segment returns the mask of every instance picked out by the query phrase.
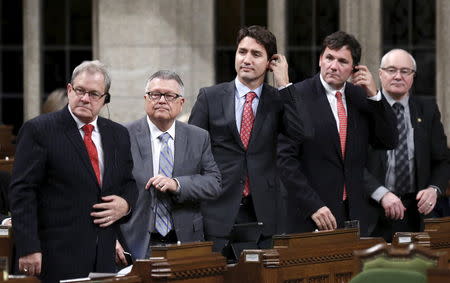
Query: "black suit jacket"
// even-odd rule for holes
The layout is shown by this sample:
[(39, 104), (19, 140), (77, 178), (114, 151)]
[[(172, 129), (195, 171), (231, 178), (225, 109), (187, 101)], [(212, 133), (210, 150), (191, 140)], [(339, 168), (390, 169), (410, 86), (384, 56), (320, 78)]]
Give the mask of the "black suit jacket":
[(87, 276), (90, 271), (107, 272), (115, 272), (115, 246), (117, 222), (104, 229), (93, 223), (93, 219), (90, 215), (94, 204), (101, 202), (101, 197), (114, 194), (123, 197), (133, 209), (137, 196), (137, 189), (132, 174), (133, 163), (131, 158), (129, 137), (126, 128), (109, 120), (99, 117), (97, 122), (99, 128), (104, 155), (104, 171), (101, 188), (97, 181), (85, 146), (76, 124), (67, 107), (59, 111), (39, 116), (25, 123), (19, 132), (15, 160), (9, 194), (13, 223), (14, 235), (18, 257), (42, 251), (42, 279), (48, 283), (61, 279)]
[(335, 216), (340, 227), (345, 219), (342, 197), (345, 183), (349, 204), (349, 218), (353, 220), (360, 220), (361, 232), (365, 235), (366, 228), (364, 200), (366, 195), (363, 189), (363, 170), (365, 166), (368, 143), (378, 147), (394, 148), (397, 142), (397, 132), (395, 124), (395, 117), (387, 102), (384, 98), (379, 102), (368, 100), (363, 89), (350, 83), (346, 84), (345, 93), (348, 119), (346, 149), (345, 158), (342, 158), (339, 135), (335, 119), (318, 74), (311, 78), (291, 86), (280, 92), (289, 92), (296, 96), (302, 97), (310, 116), (314, 130), (314, 138), (300, 144), (284, 137), (280, 137), (279, 154), (279, 165), (283, 182), (288, 192), (288, 211), (290, 232), (302, 232), (315, 230), (316, 226), (311, 219), (311, 215), (323, 206), (327, 206)]
[[(415, 175), (416, 192), (426, 188), (430, 185), (434, 185), (439, 187), (444, 192), (447, 187), (450, 169), (448, 156), (447, 139), (441, 122), (439, 110), (434, 100), (422, 97), (410, 96), (409, 101), (411, 123), (414, 130), (414, 141)], [(366, 184), (370, 193), (374, 192), (379, 186), (385, 186), (385, 180), (387, 169), (387, 152), (384, 150), (378, 150), (370, 148), (367, 166), (369, 173), (366, 177)], [(381, 206), (371, 200), (371, 204), (378, 208), (378, 213), (377, 217), (384, 215), (384, 211)], [(371, 224), (378, 220), (372, 219)]]
[(204, 202), (202, 206), (202, 211), (205, 222), (205, 234), (222, 237), (229, 234), (235, 221), (239, 208), (245, 180), (248, 174), (251, 193), (258, 222), (263, 222), (264, 226), (263, 231), (264, 235), (272, 235), (276, 232), (279, 209), (277, 199), (280, 195), (280, 186), (276, 170), (276, 153), (277, 137), (279, 132), (291, 133), (293, 138), (301, 142), (306, 136), (303, 117), (293, 116), (298, 115), (294, 110), (295, 101), (288, 95), (280, 97), (278, 90), (266, 84), (263, 87), (255, 118), (247, 151), (244, 148), (236, 125), (235, 110), (235, 81), (200, 89), (199, 95), (191, 113), (189, 123), (196, 125), (209, 131), (211, 139), (212, 152), (222, 174), (222, 184), (225, 192), (216, 200)]

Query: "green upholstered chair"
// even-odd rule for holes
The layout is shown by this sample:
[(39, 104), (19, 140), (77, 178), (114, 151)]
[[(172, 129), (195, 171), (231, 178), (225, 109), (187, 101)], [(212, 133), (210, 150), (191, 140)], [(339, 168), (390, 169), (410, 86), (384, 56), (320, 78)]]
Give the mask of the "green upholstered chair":
[(379, 244), (366, 250), (355, 251), (354, 253), (359, 265), (359, 273), (349, 282), (354, 283), (359, 283), (363, 282), (368, 283), (399, 283), (403, 282), (408, 283), (427, 283), (426, 274), (428, 268), (445, 267), (447, 263), (447, 254), (442, 252), (434, 252), (429, 249), (412, 244), (403, 247), (397, 248), (383, 244)]

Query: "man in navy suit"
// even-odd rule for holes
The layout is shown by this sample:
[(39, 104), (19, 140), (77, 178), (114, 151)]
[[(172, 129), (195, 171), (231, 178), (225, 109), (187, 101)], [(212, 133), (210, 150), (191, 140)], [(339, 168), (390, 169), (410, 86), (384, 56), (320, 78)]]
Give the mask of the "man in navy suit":
[(39, 275), (44, 282), (57, 282), (62, 279), (84, 277), (91, 272), (115, 272), (115, 247), (117, 224), (132, 211), (137, 197), (136, 185), (132, 175), (133, 162), (131, 156), (128, 131), (123, 126), (98, 116), (101, 109), (110, 99), (109, 90), (111, 82), (108, 70), (98, 61), (85, 61), (74, 69), (71, 80), (67, 86), (68, 106), (59, 111), (39, 116), (25, 123), (18, 134), (18, 141), (9, 194), (16, 247), (20, 271), (30, 276)]
[(371, 224), (373, 224), (372, 236), (382, 236), (385, 240), (391, 242), (394, 232), (417, 232), (423, 230), (423, 218), (432, 212), (437, 202), (438, 196), (445, 192), (448, 182), (450, 167), (448, 157), (447, 141), (440, 118), (440, 112), (435, 102), (429, 98), (415, 96), (411, 94), (411, 88), (413, 84), (416, 70), (416, 63), (412, 55), (403, 49), (393, 49), (382, 57), (379, 73), (382, 89), (380, 93), (385, 97), (392, 108), (398, 112), (399, 144), (394, 150), (370, 150), (367, 168), (369, 172), (366, 176), (366, 182), (373, 200), (372, 205), (376, 206), (377, 214)]
[(298, 142), (302, 142), (306, 135), (303, 117), (304, 111), (297, 111), (304, 106), (289, 95), (281, 96), (277, 89), (263, 82), (267, 71), (273, 71), (275, 84), (281, 87), (288, 85), (287, 63), (284, 56), (277, 54), (276, 38), (271, 32), (259, 25), (241, 28), (237, 37), (237, 48), (235, 56), (235, 68), (238, 76), (232, 81), (200, 89), (197, 100), (192, 110), (189, 122), (209, 131), (213, 155), (222, 174), (222, 184), (225, 192), (216, 200), (206, 201), (202, 204), (202, 211), (205, 222), (205, 235), (207, 240), (214, 241), (214, 250), (221, 251), (227, 245), (234, 224), (243, 224), (255, 222), (263, 223), (262, 236), (258, 244), (261, 249), (271, 247), (271, 236), (279, 231), (279, 215), (283, 208), (279, 206), (280, 186), (276, 170), (276, 153), (277, 137), (280, 132), (290, 136)]
[[(363, 173), (366, 162), (367, 148), (369, 144), (384, 148), (393, 148), (397, 141), (395, 117), (385, 99), (377, 91), (371, 75), (366, 66), (358, 65), (361, 54), (360, 44), (353, 36), (339, 30), (324, 39), (319, 60), (320, 73), (310, 78), (281, 90), (302, 99), (309, 112), (314, 132), (314, 138), (301, 143), (284, 138), (280, 144), (279, 164), (282, 178), (288, 193), (288, 212), (290, 232), (303, 232), (316, 230), (330, 230), (343, 227), (346, 220), (359, 220), (362, 235), (367, 233), (367, 227), (365, 201), (366, 195), (364, 190)], [(349, 77), (353, 83), (348, 82)]]

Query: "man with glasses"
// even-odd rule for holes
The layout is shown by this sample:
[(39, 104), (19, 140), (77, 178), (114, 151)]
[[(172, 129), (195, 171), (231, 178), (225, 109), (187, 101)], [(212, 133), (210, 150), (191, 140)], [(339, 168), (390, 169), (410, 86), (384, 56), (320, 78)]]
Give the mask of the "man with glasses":
[(379, 74), (382, 87), (381, 92), (391, 106), (397, 118), (397, 126), (399, 134), (399, 143), (395, 149), (387, 151), (370, 149), (369, 153), (368, 168), (369, 173), (366, 174), (366, 182), (378, 211), (377, 216), (373, 222), (373, 236), (382, 236), (385, 240), (390, 242), (394, 232), (422, 231), (423, 216), (430, 214), (436, 204), (438, 196), (446, 189), (450, 170), (447, 153), (447, 140), (440, 119), (439, 109), (433, 100), (411, 95), (411, 90), (416, 70), (416, 63), (411, 54), (401, 49), (394, 49), (385, 54), (382, 59)]
[(62, 279), (85, 277), (91, 272), (115, 272), (114, 248), (117, 235), (118, 223), (132, 211), (137, 197), (136, 183), (132, 175), (133, 162), (131, 158), (129, 136), (126, 128), (116, 123), (98, 116), (101, 109), (110, 99), (109, 90), (111, 82), (109, 73), (100, 61), (85, 61), (74, 69), (71, 80), (67, 86), (68, 106), (59, 111), (39, 116), (24, 123), (19, 133), (16, 153), (9, 194), (19, 271), (30, 276), (39, 276), (45, 282), (58, 282)]
[(206, 130), (187, 124), (175, 120), (182, 110), (185, 99), (183, 95), (183, 82), (175, 72), (162, 70), (155, 73), (148, 79), (145, 89), (144, 99), (146, 116), (128, 125), (131, 142), (131, 150), (134, 162), (133, 174), (138, 185), (139, 195), (135, 210), (129, 222), (121, 226), (122, 236), (120, 241), (123, 247), (117, 245), (117, 260), (126, 265), (123, 249), (130, 252), (132, 257), (138, 259), (148, 258), (152, 252), (149, 246), (168, 243), (204, 241), (203, 218), (200, 212), (200, 200), (214, 200), (222, 193), (221, 178), (220, 173), (212, 155), (209, 136)]

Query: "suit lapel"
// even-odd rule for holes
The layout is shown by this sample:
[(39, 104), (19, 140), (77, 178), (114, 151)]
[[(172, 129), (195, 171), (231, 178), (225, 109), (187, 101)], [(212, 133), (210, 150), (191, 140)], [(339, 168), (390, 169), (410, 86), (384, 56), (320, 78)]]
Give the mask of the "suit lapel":
[(340, 145), (339, 133), (337, 127), (336, 120), (333, 114), (330, 104), (326, 95), (326, 92), (320, 80), (319, 74), (315, 77), (315, 81), (316, 93), (319, 95), (314, 95), (314, 99), (316, 100), (317, 110), (319, 114), (318, 118), (323, 121), (319, 124), (324, 126), (324, 131), (328, 132), (333, 144), (334, 149), (341, 162), (343, 161), (341, 152)]
[(422, 139), (427, 135), (427, 131), (423, 127), (423, 122), (424, 118), (421, 106), (416, 99), (411, 96), (409, 98), (409, 106), (411, 123), (413, 130), (414, 138), (413, 136), (414, 142), (414, 155), (416, 167), (416, 173), (421, 171), (420, 165), (423, 164), (422, 157), (422, 153), (427, 151), (420, 149), (421, 145), (425, 144)]
[(227, 123), (233, 136), (242, 149), (244, 150), (244, 146), (243, 145), (236, 125), (235, 108), (235, 88), (234, 81), (232, 81), (227, 84), (226, 88), (224, 88), (224, 92), (222, 96), (223, 99), (222, 104), (225, 117), (225, 120)]
[(175, 131), (174, 152), (174, 164), (172, 176), (177, 176), (179, 171), (181, 171), (184, 159), (184, 157), (187, 151), (188, 140), (187, 139), (186, 129), (183, 124), (177, 121), (176, 122)]
[(99, 128), (103, 150), (104, 158), (104, 170), (102, 178), (102, 186), (107, 187), (111, 180), (109, 179), (113, 176), (114, 172), (112, 172), (114, 167), (114, 163), (117, 157), (117, 154), (115, 148), (115, 138), (114, 134), (112, 130), (109, 126), (104, 118), (98, 117), (97, 124)]
[(96, 176), (91, 163), (84, 143), (76, 123), (66, 106), (62, 111), (64, 127), (65, 127), (65, 134), (71, 143), (78, 153), (78, 155), (81, 159), (84, 166), (86, 170), (91, 176), (95, 181), (98, 184)]
[(263, 87), (257, 109), (254, 122), (254, 125), (252, 129), (249, 143), (250, 145), (257, 136), (258, 138), (258, 133), (264, 123), (265, 120), (270, 106), (270, 102), (272, 93), (271, 94), (266, 84), (264, 84)]
[(141, 160), (143, 160), (144, 168), (144, 172), (148, 172), (149, 178), (153, 176), (153, 165), (152, 150), (151, 137), (150, 130), (148, 125), (146, 116), (140, 120), (138, 129), (135, 135), (131, 135), (131, 138), (136, 139), (136, 142)]

